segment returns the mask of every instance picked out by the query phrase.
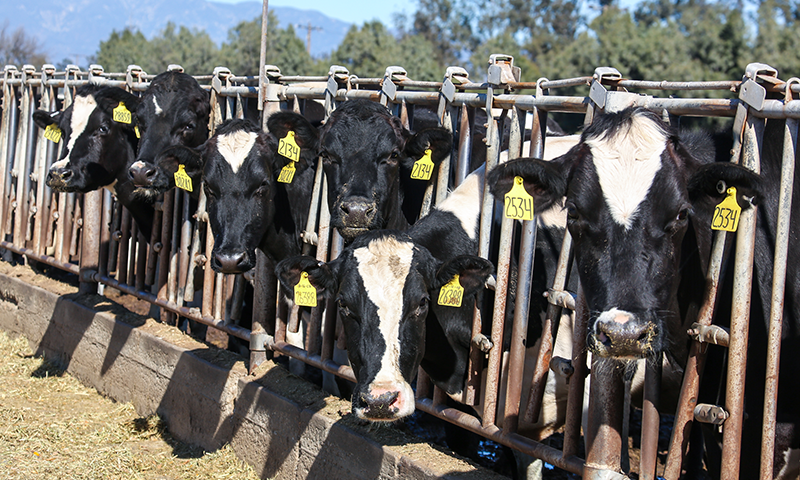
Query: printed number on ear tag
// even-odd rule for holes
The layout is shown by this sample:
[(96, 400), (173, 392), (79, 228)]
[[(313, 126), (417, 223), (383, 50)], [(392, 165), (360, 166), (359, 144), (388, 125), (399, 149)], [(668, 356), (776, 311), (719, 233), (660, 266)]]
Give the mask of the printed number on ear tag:
[(738, 204), (736, 198), (736, 187), (729, 187), (727, 190), (727, 196), (721, 203), (716, 206), (712, 219), (711, 229), (732, 232), (737, 231), (741, 210), (741, 208)]
[(504, 214), (506, 218), (521, 220), (533, 220), (534, 215), (533, 208), (533, 197), (524, 189), (522, 177), (516, 176), (514, 180), (514, 185), (510, 191), (505, 195), (505, 203)]
[(431, 158), (432, 150), (430, 149), (426, 149), (424, 155), (414, 163), (413, 169), (411, 175), (411, 179), (423, 180), (425, 181), (430, 180), (435, 166)]
[(277, 181), (281, 183), (291, 183), (295, 174), (296, 170), (294, 161), (290, 161), (286, 166), (282, 168)]
[(52, 142), (57, 143), (61, 140), (62, 132), (55, 124), (51, 124), (46, 127), (44, 134), (44, 137)]
[(131, 124), (132, 120), (132, 116), (130, 111), (125, 106), (124, 102), (120, 102), (117, 107), (113, 108), (113, 117), (112, 117), (115, 122), (127, 124)]
[(460, 283), (458, 274), (456, 274), (452, 280), (443, 286), (441, 287), (438, 299), (438, 304), (443, 306), (456, 307), (460, 307), (462, 302), (463, 294), (464, 290)]
[[(290, 159), (295, 162), (300, 160), (300, 149), (295, 140), (295, 131), (289, 131), (285, 137), (279, 140), (278, 153), (283, 156)], [(289, 183), (288, 181), (283, 183)]]
[(302, 271), (300, 281), (294, 286), (294, 303), (299, 306), (317, 307), (317, 293), (315, 288), (308, 279), (308, 273)]
[(191, 179), (185, 171), (185, 165), (179, 165), (177, 170), (174, 175), (176, 186), (181, 189), (191, 192), (193, 191)]

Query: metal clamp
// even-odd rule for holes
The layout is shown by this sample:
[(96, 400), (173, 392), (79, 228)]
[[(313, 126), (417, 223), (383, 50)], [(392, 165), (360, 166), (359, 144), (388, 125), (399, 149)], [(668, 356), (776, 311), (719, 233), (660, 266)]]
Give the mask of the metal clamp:
[(708, 343), (725, 347), (729, 346), (730, 334), (728, 329), (714, 325), (706, 326), (697, 323), (693, 323), (687, 334), (694, 340), (701, 343)]
[(698, 404), (694, 410), (694, 419), (700, 422), (717, 425), (722, 425), (730, 415), (724, 408), (716, 405), (704, 404)]
[(266, 333), (251, 333), (250, 338), (250, 342), (249, 347), (251, 351), (264, 351), (268, 349), (271, 349), (274, 344), (274, 338), (270, 335)]
[(338, 84), (347, 82), (349, 78), (349, 72), (347, 68), (339, 65), (332, 65), (329, 69), (326, 91), (331, 97), (335, 97), (340, 85)]
[(551, 359), (549, 366), (550, 370), (556, 374), (564, 378), (569, 379), (573, 375), (575, 370), (572, 364), (571, 360), (556, 356)]
[(565, 290), (559, 290), (549, 289), (544, 295), (550, 304), (564, 308), (566, 308), (574, 311), (576, 308), (576, 295)]
[(446, 69), (445, 76), (442, 84), (441, 91), (442, 95), (446, 98), (448, 102), (453, 102), (456, 91), (456, 84), (462, 84), (469, 83), (468, 77), (468, 73), (464, 68), (451, 66)]
[(22, 83), (24, 84), (32, 77), (36, 70), (35, 66), (30, 64), (25, 64), (22, 68)]
[(181, 65), (175, 64), (169, 64), (166, 71), (171, 72), (175, 72), (184, 73), (184, 69)]
[(513, 56), (504, 54), (492, 54), (489, 59), (488, 82), (494, 85), (506, 85), (506, 84), (519, 81), (521, 69), (518, 67), (514, 67), (514, 60)]
[(601, 109), (605, 108), (608, 92), (604, 84), (614, 82), (619, 80), (623, 77), (620, 72), (614, 68), (610, 67), (597, 67), (593, 75), (593, 80), (590, 89), (589, 97), (596, 106)]
[(127, 66), (126, 73), (126, 84), (129, 89), (133, 87), (134, 81), (139, 82), (141, 81), (141, 76), (145, 74), (145, 73), (139, 65), (132, 64)]
[(4, 66), (4, 70), (3, 70), (5, 74), (15, 74), (18, 70), (16, 66), (14, 65), (8, 64)]
[(274, 65), (264, 65), (264, 75), (271, 81), (277, 81), (282, 75), (280, 68)]
[(397, 88), (396, 82), (400, 82), (408, 79), (406, 70), (404, 68), (397, 66), (388, 66), (385, 71), (384, 77), (382, 81), (382, 89), (381, 91), (389, 100), (394, 101), (396, 96)]
[(212, 83), (212, 87), (216, 93), (220, 93), (223, 87), (222, 82), (224, 79), (227, 87), (228, 83), (228, 78), (232, 75), (231, 71), (226, 67), (219, 66), (214, 68), (213, 73)]

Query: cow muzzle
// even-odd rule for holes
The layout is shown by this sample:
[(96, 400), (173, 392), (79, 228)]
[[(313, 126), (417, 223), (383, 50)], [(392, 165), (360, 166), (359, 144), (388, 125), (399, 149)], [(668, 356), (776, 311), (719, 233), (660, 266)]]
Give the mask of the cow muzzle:
[(72, 180), (74, 179), (74, 173), (71, 168), (65, 167), (57, 167), (49, 169), (46, 181), (46, 185), (54, 190), (63, 191), (70, 189)]
[(212, 269), (220, 273), (231, 274), (243, 273), (251, 269), (255, 266), (252, 256), (247, 254), (248, 253), (243, 251), (241, 252), (217, 252), (213, 253), (211, 263)]
[(376, 386), (364, 392), (355, 391), (352, 404), (352, 411), (359, 418), (375, 422), (386, 421), (395, 421), (413, 413), (415, 406), (413, 392), (409, 386)]
[(657, 325), (649, 321), (645, 321), (634, 314), (620, 310), (613, 309), (603, 313), (599, 316), (590, 332), (588, 339), (589, 348), (598, 355), (604, 357), (627, 358), (643, 358), (655, 354), (655, 347), (659, 329)]
[(135, 187), (140, 188), (147, 188), (152, 186), (157, 172), (157, 169), (153, 166), (147, 163), (140, 161), (136, 161), (130, 168), (128, 174)]

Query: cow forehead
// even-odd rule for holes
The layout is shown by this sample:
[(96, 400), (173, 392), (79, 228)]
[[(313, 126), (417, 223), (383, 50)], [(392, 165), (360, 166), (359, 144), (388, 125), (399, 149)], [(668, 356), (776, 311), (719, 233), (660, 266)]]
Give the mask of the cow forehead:
[(342, 117), (336, 122), (331, 122), (330, 128), (323, 134), (322, 143), (325, 147), (336, 151), (339, 155), (346, 156), (361, 152), (372, 154), (384, 153), (377, 150), (388, 150), (398, 145), (400, 140), (391, 124), (384, 118), (376, 115), (367, 119), (351, 117)]
[(400, 360), (399, 331), (403, 310), (403, 294), (405, 282), (410, 270), (414, 251), (412, 243), (398, 240), (392, 237), (385, 237), (371, 241), (367, 246), (355, 249), (352, 253), (358, 264), (357, 269), (362, 279), (367, 296), (377, 308), (378, 330), (386, 346), (380, 364), (380, 368), (373, 381), (377, 383), (384, 381), (395, 382), (403, 378), (398, 372)]
[(74, 148), (75, 143), (79, 137), (83, 134), (85, 130), (91, 115), (97, 107), (96, 101), (94, 96), (76, 96), (72, 106), (72, 112), (70, 122), (71, 135), (67, 147), (71, 154)]
[(230, 166), (234, 174), (238, 172), (254, 145), (258, 135), (256, 133), (240, 130), (217, 136), (216, 144), (218, 152)]
[(662, 154), (666, 146), (667, 136), (662, 127), (643, 115), (633, 115), (630, 122), (617, 130), (613, 130), (606, 134), (590, 138), (585, 142), (590, 148), (599, 183), (611, 215), (615, 222), (630, 230), (640, 204), (644, 201), (658, 172), (662, 165)]

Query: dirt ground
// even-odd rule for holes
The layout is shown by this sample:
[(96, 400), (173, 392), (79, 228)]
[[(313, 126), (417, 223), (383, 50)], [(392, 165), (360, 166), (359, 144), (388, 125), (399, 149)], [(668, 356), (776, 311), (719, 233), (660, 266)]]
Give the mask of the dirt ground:
[(0, 332), (0, 476), (5, 479), (33, 480), (38, 479), (143, 479), (162, 480), (194, 478), (211, 479), (257, 479), (253, 469), (239, 460), (229, 446), (210, 452), (175, 441), (157, 416), (142, 418), (137, 416), (132, 404), (123, 404), (102, 396), (44, 359), (34, 357), (25, 338), (12, 339), (4, 332)]

